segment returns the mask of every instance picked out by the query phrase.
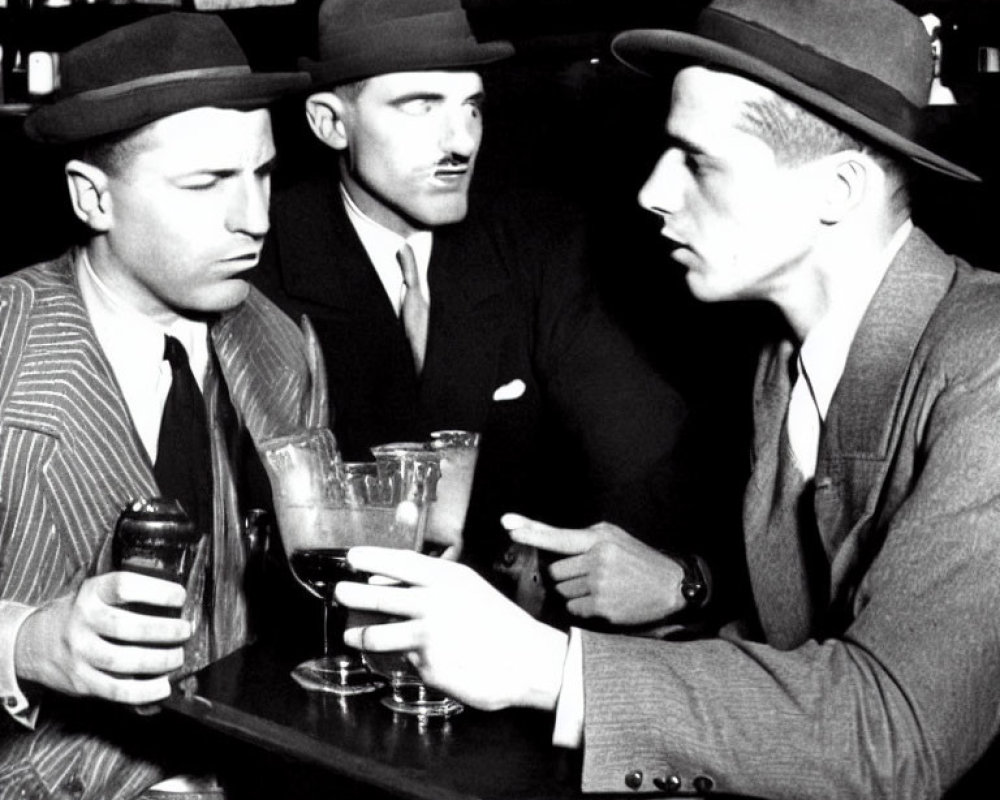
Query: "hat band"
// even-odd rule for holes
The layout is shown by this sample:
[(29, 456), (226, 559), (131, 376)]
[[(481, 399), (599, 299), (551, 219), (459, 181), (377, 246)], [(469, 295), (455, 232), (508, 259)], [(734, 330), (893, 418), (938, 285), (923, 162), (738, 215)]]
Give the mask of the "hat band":
[(188, 81), (218, 78), (223, 79), (243, 76), (251, 74), (251, 68), (247, 65), (203, 68), (177, 71), (163, 74), (146, 76), (121, 83), (99, 88), (82, 91), (74, 94), (64, 94), (62, 99), (104, 100), (114, 98), (141, 89), (149, 88), (158, 85)]
[(707, 8), (700, 16), (697, 31), (701, 36), (738, 49), (792, 76), (813, 88), (821, 91), (904, 137), (912, 140), (917, 131), (919, 111), (902, 93), (867, 73), (854, 69), (772, 31), (728, 14)]

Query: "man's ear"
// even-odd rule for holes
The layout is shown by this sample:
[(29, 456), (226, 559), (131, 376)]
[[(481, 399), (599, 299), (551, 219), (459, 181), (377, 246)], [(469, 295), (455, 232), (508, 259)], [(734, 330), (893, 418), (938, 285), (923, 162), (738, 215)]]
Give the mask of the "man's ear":
[(327, 91), (312, 94), (306, 99), (305, 107), (308, 124), (316, 137), (322, 142), (328, 146), (338, 150), (346, 149), (349, 142), (348, 134), (344, 119), (346, 104), (343, 98), (333, 92)]
[(109, 181), (106, 173), (98, 167), (77, 159), (72, 159), (66, 163), (64, 170), (66, 177), (72, 207), (75, 214), (83, 223), (96, 232), (106, 232), (112, 226), (112, 203), (108, 185)]
[(824, 158), (827, 163), (825, 189), (822, 200), (821, 221), (827, 224), (835, 224), (843, 220), (850, 212), (861, 204), (870, 190), (874, 164), (871, 159), (862, 153), (853, 151), (843, 151)]

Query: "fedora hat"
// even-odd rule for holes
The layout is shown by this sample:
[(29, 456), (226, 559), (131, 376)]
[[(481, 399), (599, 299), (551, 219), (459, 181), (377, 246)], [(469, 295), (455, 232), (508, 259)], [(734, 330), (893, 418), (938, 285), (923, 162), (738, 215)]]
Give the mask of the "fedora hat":
[(261, 107), (308, 82), (308, 77), (300, 73), (253, 73), (238, 42), (221, 18), (211, 14), (172, 12), (156, 15), (115, 29), (64, 53), (60, 60), (60, 84), (47, 103), (30, 113), (25, 122), (25, 132), (30, 138), (47, 143), (69, 144), (132, 129), (172, 114), (202, 106), (247, 109)]
[(329, 87), (391, 72), (462, 68), (491, 63), (514, 55), (513, 45), (506, 41), (481, 42), (476, 39), (460, 0), (323, 0), (319, 10), (317, 60), (301, 58), (298, 65), (310, 74), (314, 89)]
[(698, 16), (693, 32), (648, 29), (623, 32), (612, 41), (613, 53), (629, 67), (654, 76), (674, 71), (677, 59), (715, 65), (752, 79), (839, 122), (919, 164), (960, 179), (978, 181), (978, 176), (921, 146), (917, 141), (920, 119), (928, 101), (933, 72), (933, 54), (925, 26), (917, 16), (890, 0), (714, 0)]

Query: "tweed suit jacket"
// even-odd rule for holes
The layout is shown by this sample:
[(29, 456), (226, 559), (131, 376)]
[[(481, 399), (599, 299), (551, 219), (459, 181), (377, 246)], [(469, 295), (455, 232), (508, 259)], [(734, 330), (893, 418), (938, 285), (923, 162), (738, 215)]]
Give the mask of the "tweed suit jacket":
[[(429, 272), (431, 305), (425, 365), (418, 377), (402, 326), (345, 211), (336, 180), (327, 174), (315, 174), (274, 194), (272, 202), (272, 229), (253, 281), (290, 315), (307, 313), (316, 328), (328, 368), (335, 431), (344, 459), (370, 459), (369, 447), (389, 441), (423, 439), (434, 429), (477, 430), (483, 435), (466, 529), (466, 560), (487, 568), (509, 542), (498, 521), (502, 512), (517, 511), (566, 525), (583, 525), (628, 509), (638, 502), (631, 489), (656, 463), (673, 459), (686, 412), (681, 397), (656, 374), (603, 311), (584, 271), (585, 242), (580, 231), (552, 206), (523, 197), (498, 201), (476, 198), (465, 221), (435, 229)], [(664, 495), (674, 491), (675, 509), (687, 495), (677, 487), (663, 486)], [(509, 399), (493, 398), (500, 387), (511, 389)]]
[[(96, 571), (120, 508), (133, 498), (157, 494), (151, 466), (110, 367), (96, 339), (74, 277), (73, 252), (59, 259), (30, 267), (0, 281), (0, 600), (36, 605), (73, 591), (84, 578)], [(183, 762), (171, 763), (169, 745), (156, 737), (157, 718), (142, 717), (109, 703), (37, 694), (39, 715), (33, 731), (5, 716), (0, 723), (0, 798), (40, 797), (115, 800), (134, 797), (170, 770), (183, 770)], [(313, 372), (323, 372), (310, 357), (300, 329), (253, 289), (247, 301), (212, 325), (213, 345), (239, 421), (257, 442), (322, 418), (325, 389), (313, 392)], [(219, 580), (242, 581), (243, 550), (232, 475), (217, 426), (211, 384), (205, 384), (213, 430), (216, 529), (213, 533), (216, 591), (221, 592)], [(241, 603), (221, 610), (215, 624), (238, 632), (210, 655), (217, 657), (241, 643)]]
[[(1000, 729), (1000, 299), (1000, 279), (948, 257), (916, 229), (896, 257), (862, 320), (823, 427), (816, 472), (814, 508), (824, 560), (807, 581), (822, 590), (811, 631), (791, 641), (778, 610), (785, 586), (800, 576), (781, 574), (753, 554), (780, 546), (761, 522), (768, 499), (760, 495), (777, 465), (758, 459), (745, 495), (744, 527), (755, 607), (722, 638), (688, 643), (658, 643), (584, 634), (585, 720), (585, 790), (622, 791), (626, 772), (642, 769), (646, 790), (654, 777), (677, 775), (686, 790), (702, 775), (717, 791), (779, 799), (894, 798), (909, 800), (940, 797), (977, 760)], [(777, 346), (762, 355), (755, 391), (755, 453), (771, 453), (783, 412), (768, 400), (780, 365)]]

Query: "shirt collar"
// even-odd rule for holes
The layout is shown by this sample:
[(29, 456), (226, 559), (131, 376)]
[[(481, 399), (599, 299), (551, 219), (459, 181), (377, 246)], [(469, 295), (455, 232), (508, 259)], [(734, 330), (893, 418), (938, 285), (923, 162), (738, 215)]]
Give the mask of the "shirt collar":
[(406, 238), (375, 221), (361, 210), (350, 195), (342, 182), (339, 187), (348, 217), (379, 275), (398, 313), (402, 294), (402, 277), (396, 254), (405, 242), (412, 248), (417, 264), (421, 293), (426, 301), (431, 302), (427, 276), (433, 241), (432, 231), (416, 231)]
[(913, 229), (912, 221), (908, 218), (895, 232), (877, 260), (859, 273), (862, 277), (846, 300), (831, 308), (804, 340), (800, 349), (801, 364), (807, 376), (820, 417), (825, 420), (834, 392), (842, 375), (851, 346), (862, 318), (893, 260)]
[(148, 316), (130, 305), (97, 275), (85, 251), (81, 249), (77, 259), (76, 274), (82, 297), (99, 342), (117, 374), (119, 367), (126, 368), (131, 372), (143, 371), (147, 366), (152, 371), (158, 371), (163, 358), (164, 348), (164, 335), (168, 334), (178, 339), (187, 351), (192, 371), (200, 387), (202, 387), (208, 363), (208, 328), (206, 323), (179, 316), (167, 322)]

